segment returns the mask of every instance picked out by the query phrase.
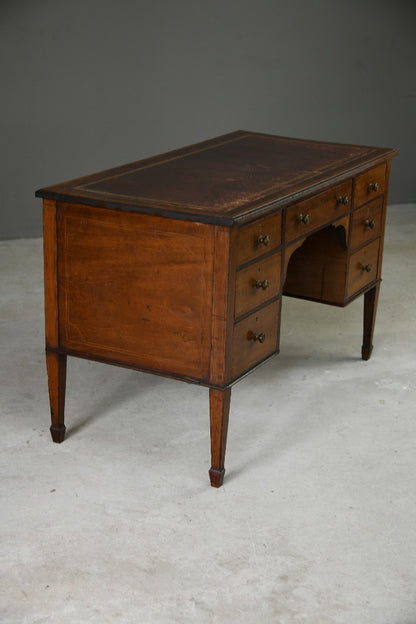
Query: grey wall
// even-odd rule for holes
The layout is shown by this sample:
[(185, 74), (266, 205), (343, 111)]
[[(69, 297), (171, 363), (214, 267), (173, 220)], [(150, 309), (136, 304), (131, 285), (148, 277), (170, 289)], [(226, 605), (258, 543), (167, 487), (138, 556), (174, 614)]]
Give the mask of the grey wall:
[(36, 188), (103, 169), (240, 128), (293, 136), (400, 148), (400, 156), (393, 162), (390, 202), (416, 201), (416, 183), (413, 171), (416, 158), (415, 106), (416, 86), (416, 2), (412, 0), (75, 0), (0, 0), (0, 174), (0, 238), (40, 236), (41, 232), (41, 201), (34, 198)]

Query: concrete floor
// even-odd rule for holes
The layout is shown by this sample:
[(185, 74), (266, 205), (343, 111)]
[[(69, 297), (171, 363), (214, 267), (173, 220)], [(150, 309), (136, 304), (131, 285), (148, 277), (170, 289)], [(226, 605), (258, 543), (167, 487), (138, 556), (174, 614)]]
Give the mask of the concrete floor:
[(224, 487), (218, 490), (209, 487), (208, 389), (81, 360), (69, 359), (67, 399), (67, 440), (60, 446), (50, 442), (47, 387), (43, 348), (42, 252), (40, 239), (0, 242), (1, 290), (1, 523), (2, 533), (0, 621), (5, 624), (149, 623), (294, 624), (416, 624), (416, 486), (415, 273), (416, 205), (390, 206), (385, 249), (384, 274), (372, 360), (360, 361), (362, 300), (340, 309), (285, 298), (280, 355), (233, 388)]

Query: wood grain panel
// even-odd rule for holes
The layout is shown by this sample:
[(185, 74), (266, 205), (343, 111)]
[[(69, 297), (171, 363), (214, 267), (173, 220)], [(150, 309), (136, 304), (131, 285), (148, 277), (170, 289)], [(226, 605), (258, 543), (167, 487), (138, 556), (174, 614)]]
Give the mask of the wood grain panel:
[(173, 221), (154, 216), (92, 208), (80, 205), (59, 204), (59, 296), (62, 333), (62, 344), (66, 349), (110, 359), (141, 368), (179, 375), (203, 380), (208, 377), (211, 335), (213, 244), (213, 226), (189, 222)]
[(213, 278), (212, 336), (210, 372), (210, 382), (215, 385), (225, 385), (227, 381), (229, 354), (230, 332), (228, 327), (232, 327), (232, 312), (230, 303), (233, 299), (234, 287), (235, 283), (233, 279), (229, 279), (231, 258), (230, 241), (231, 233), (230, 229), (222, 226), (215, 226), (215, 252)]
[(47, 347), (55, 348), (59, 347), (58, 303), (58, 285), (57, 262), (57, 225), (56, 202), (51, 200), (43, 200), (43, 238), (44, 260), (44, 288), (45, 310), (45, 338)]
[(286, 278), (283, 289), (284, 294), (296, 297), (310, 299), (336, 305), (344, 305), (348, 259), (348, 252), (343, 243), (345, 236), (345, 230), (341, 227), (336, 228), (330, 226), (309, 236), (300, 247), (294, 250), (288, 262)]

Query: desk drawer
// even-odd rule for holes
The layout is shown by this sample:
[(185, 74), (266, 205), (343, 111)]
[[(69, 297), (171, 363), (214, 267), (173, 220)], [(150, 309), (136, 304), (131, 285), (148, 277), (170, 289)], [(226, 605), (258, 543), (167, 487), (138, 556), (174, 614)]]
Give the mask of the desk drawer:
[(382, 195), (385, 189), (385, 184), (386, 164), (381, 165), (360, 175), (356, 178), (355, 195), (355, 205), (358, 206), (370, 200), (379, 195)]
[(288, 208), (286, 215), (286, 232), (285, 236), (287, 242), (297, 238), (338, 218), (349, 210), (351, 206), (352, 182), (350, 180), (332, 189), (296, 204)]
[(237, 317), (253, 308), (259, 306), (266, 301), (279, 295), (280, 291), (281, 271), (281, 252), (279, 252), (253, 263), (237, 272), (236, 281), (235, 308), (235, 317)]
[(278, 347), (278, 334), (280, 323), (279, 319), (280, 313), (280, 299), (279, 299), (247, 317), (234, 325), (231, 370), (232, 378), (235, 378), (266, 358), (275, 352)]
[(380, 239), (377, 239), (355, 252), (350, 257), (348, 267), (347, 298), (360, 290), (377, 278), (378, 274), (378, 260)]
[(351, 243), (351, 247), (353, 248), (370, 241), (380, 235), (382, 222), (382, 213), (383, 201), (381, 197), (368, 203), (354, 212), (352, 216)]
[(237, 265), (240, 265), (262, 255), (276, 247), (281, 246), (281, 233), (282, 215), (280, 211), (279, 213), (244, 226), (239, 230), (237, 246), (238, 246), (237, 259)]

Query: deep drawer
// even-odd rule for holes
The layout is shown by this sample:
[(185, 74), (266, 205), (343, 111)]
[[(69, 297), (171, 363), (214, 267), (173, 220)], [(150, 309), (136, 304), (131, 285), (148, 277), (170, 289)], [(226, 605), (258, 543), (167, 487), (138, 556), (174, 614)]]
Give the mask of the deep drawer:
[(234, 326), (231, 367), (231, 374), (233, 379), (251, 368), (276, 351), (278, 347), (278, 337), (280, 322), (279, 318), (280, 314), (280, 299), (279, 299), (238, 322)]
[(351, 247), (354, 248), (372, 240), (380, 235), (382, 223), (382, 213), (383, 201), (381, 197), (366, 204), (354, 212), (352, 216), (351, 241)]
[(278, 295), (280, 291), (281, 271), (281, 252), (279, 252), (253, 263), (237, 272), (236, 281), (235, 306), (235, 318), (260, 305), (270, 299)]
[(286, 216), (286, 230), (285, 237), (287, 242), (297, 238), (338, 218), (347, 212), (351, 207), (352, 180), (348, 181), (334, 188), (319, 194), (309, 199), (298, 203), (287, 209)]
[(238, 238), (237, 265), (240, 265), (262, 255), (267, 252), (281, 245), (281, 233), (282, 215), (280, 211), (279, 213), (242, 227), (239, 231)]
[(349, 260), (348, 269), (347, 298), (360, 290), (377, 278), (378, 274), (378, 259), (380, 239), (377, 239), (363, 247), (351, 255)]
[(385, 184), (386, 164), (381, 165), (360, 175), (356, 178), (355, 195), (355, 206), (358, 206), (374, 198), (379, 195), (382, 195), (385, 189)]

